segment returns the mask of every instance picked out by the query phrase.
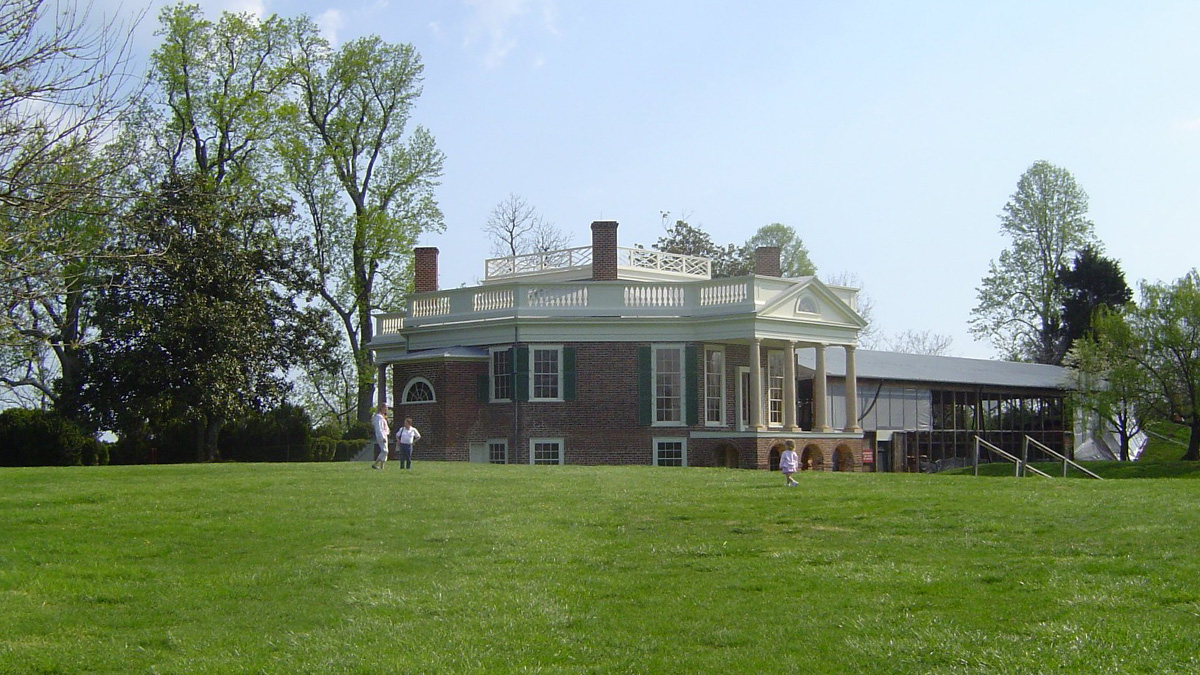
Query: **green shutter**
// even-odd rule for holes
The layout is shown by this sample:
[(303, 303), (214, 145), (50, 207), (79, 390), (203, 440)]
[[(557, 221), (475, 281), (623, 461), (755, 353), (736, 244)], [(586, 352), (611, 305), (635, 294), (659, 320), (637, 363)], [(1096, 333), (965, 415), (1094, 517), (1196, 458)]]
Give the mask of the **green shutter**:
[(564, 347), (562, 352), (563, 364), (563, 397), (565, 401), (574, 401), (576, 397), (576, 347)]
[(698, 373), (698, 348), (693, 345), (687, 345), (685, 349), (685, 363), (684, 367), (685, 377), (685, 414), (686, 424), (690, 426), (698, 425), (699, 420), (699, 394), (702, 384), (699, 380)]
[(639, 425), (650, 426), (652, 422), (652, 413), (653, 391), (651, 355), (651, 346), (639, 346), (638, 351), (638, 403)]
[(529, 401), (529, 347), (518, 347), (516, 351), (516, 357), (514, 360), (514, 383), (516, 391), (516, 396), (519, 401)]
[(477, 386), (478, 401), (482, 403), (486, 403), (490, 402), (490, 377), (488, 373), (478, 375)]

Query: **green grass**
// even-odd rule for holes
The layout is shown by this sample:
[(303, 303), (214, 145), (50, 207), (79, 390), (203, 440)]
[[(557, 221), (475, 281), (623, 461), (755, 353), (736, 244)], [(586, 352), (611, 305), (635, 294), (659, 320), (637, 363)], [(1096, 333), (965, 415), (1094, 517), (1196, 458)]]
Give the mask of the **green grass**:
[(737, 470), (497, 466), (417, 462), (413, 471), (371, 471), (359, 463), (14, 469), (0, 470), (0, 673), (1181, 673), (1200, 672), (1200, 513), (1196, 483), (1188, 480), (1004, 480), (959, 476), (805, 473), (799, 488), (785, 489), (778, 474)]

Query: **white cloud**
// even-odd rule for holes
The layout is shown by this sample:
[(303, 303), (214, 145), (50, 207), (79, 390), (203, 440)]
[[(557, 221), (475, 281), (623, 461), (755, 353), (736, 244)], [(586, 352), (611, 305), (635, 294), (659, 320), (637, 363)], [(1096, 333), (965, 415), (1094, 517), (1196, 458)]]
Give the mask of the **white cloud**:
[(484, 64), (490, 68), (499, 67), (506, 58), (519, 45), (520, 35), (532, 11), (540, 8), (541, 12), (533, 15), (541, 17), (540, 28), (553, 35), (558, 34), (555, 22), (557, 11), (555, 0), (464, 0), (465, 4), (473, 11), (465, 31), (464, 46), (470, 47), (478, 42), (485, 42)]
[(1191, 132), (1200, 131), (1200, 118), (1195, 118), (1197, 119), (1188, 120), (1178, 123), (1177, 125), (1180, 130)]
[(343, 16), (339, 9), (327, 9), (314, 19), (321, 30), (321, 34), (328, 39), (331, 44), (336, 46), (338, 43), (338, 36), (340, 29), (344, 27), (345, 21)]

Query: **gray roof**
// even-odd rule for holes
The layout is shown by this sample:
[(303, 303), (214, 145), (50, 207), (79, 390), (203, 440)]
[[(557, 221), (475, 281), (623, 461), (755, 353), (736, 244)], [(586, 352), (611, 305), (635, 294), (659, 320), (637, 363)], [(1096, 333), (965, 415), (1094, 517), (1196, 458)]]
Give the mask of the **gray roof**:
[[(1059, 366), (966, 358), (922, 355), (855, 349), (856, 379), (901, 381), (1048, 389), (1071, 389), (1067, 369)], [(845, 350), (832, 345), (825, 350), (827, 375), (845, 377)], [(798, 349), (797, 354), (798, 365), (810, 374), (815, 371), (815, 349)]]
[(401, 356), (389, 360), (389, 363), (438, 359), (476, 359), (481, 358), (485, 359), (489, 357), (489, 350), (484, 348), (456, 346), (442, 349), (433, 349), (409, 352)]

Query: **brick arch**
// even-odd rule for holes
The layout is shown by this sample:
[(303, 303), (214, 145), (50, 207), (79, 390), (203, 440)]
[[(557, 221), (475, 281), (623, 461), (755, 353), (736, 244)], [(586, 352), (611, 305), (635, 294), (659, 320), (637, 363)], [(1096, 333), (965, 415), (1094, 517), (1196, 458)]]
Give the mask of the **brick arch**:
[(723, 442), (714, 447), (714, 466), (730, 468), (740, 468), (743, 452), (738, 446), (730, 442)]
[(839, 471), (854, 471), (856, 468), (856, 463), (853, 451), (848, 445), (840, 445), (836, 447), (834, 457), (834, 470)]
[(805, 447), (801, 453), (801, 470), (825, 470), (825, 458), (824, 453), (818, 445), (810, 444)]
[(770, 471), (778, 471), (780, 467), (780, 461), (782, 452), (786, 449), (786, 444), (783, 442), (778, 442), (771, 446), (768, 456), (768, 467)]

